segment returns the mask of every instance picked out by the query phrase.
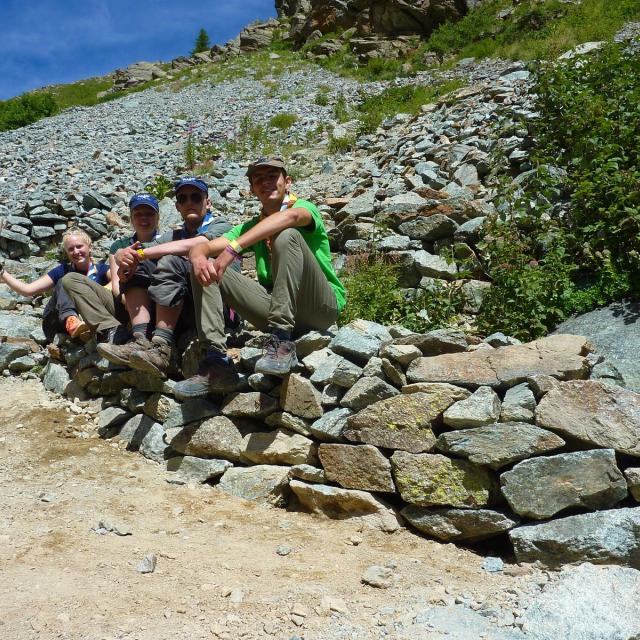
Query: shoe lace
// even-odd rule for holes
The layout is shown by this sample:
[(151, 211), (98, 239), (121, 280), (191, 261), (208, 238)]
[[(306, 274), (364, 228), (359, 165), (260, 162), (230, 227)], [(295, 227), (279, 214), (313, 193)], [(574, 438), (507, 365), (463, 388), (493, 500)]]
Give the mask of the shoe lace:
[(264, 354), (267, 358), (276, 358), (280, 347), (281, 341), (277, 336), (273, 335), (269, 335), (264, 337), (262, 346)]

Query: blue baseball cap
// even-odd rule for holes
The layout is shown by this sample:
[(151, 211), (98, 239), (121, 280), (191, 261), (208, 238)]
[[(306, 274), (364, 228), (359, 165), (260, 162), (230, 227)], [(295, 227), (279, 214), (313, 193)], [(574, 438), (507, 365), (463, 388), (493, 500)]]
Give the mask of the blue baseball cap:
[(205, 193), (208, 193), (208, 185), (202, 180), (198, 178), (194, 177), (187, 177), (179, 179), (175, 184), (174, 187), (174, 193), (177, 193), (182, 187), (187, 186), (193, 186)]
[(140, 206), (145, 205), (152, 207), (155, 211), (159, 213), (159, 204), (156, 198), (152, 195), (148, 193), (140, 193), (133, 195), (129, 202), (129, 206), (130, 210), (134, 210), (136, 208)]

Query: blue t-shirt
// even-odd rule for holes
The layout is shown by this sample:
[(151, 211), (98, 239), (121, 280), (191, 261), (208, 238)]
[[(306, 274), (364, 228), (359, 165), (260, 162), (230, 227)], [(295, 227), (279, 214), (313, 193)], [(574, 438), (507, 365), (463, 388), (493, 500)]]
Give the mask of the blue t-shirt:
[[(109, 266), (104, 263), (100, 263), (96, 264), (92, 264), (87, 275), (93, 281), (102, 286), (108, 283)], [(77, 272), (71, 263), (61, 263), (46, 274), (53, 280), (54, 285), (65, 275), (70, 272)]]

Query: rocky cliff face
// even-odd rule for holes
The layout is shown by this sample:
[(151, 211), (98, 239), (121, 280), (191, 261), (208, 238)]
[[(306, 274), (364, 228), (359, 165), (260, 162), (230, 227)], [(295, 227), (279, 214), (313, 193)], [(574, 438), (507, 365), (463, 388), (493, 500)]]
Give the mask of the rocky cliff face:
[(375, 0), (371, 2), (363, 0), (276, 0), (276, 9), (280, 17), (292, 17), (291, 35), (297, 43), (304, 43), (316, 30), (323, 34), (339, 30), (355, 28), (358, 35), (367, 35), (378, 34), (388, 36), (411, 35), (415, 34), (427, 36), (438, 26), (446, 21), (459, 19), (471, 9), (479, 4), (479, 0)]

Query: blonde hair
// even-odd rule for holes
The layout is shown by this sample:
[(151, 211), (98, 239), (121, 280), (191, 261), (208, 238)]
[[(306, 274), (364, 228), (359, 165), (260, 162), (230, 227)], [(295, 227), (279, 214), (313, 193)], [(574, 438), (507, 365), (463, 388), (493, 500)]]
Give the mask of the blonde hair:
[(68, 238), (75, 236), (81, 238), (86, 244), (90, 249), (92, 245), (92, 241), (89, 235), (83, 230), (77, 227), (72, 227), (65, 232), (62, 237), (62, 247), (63, 251), (66, 251), (65, 242)]

